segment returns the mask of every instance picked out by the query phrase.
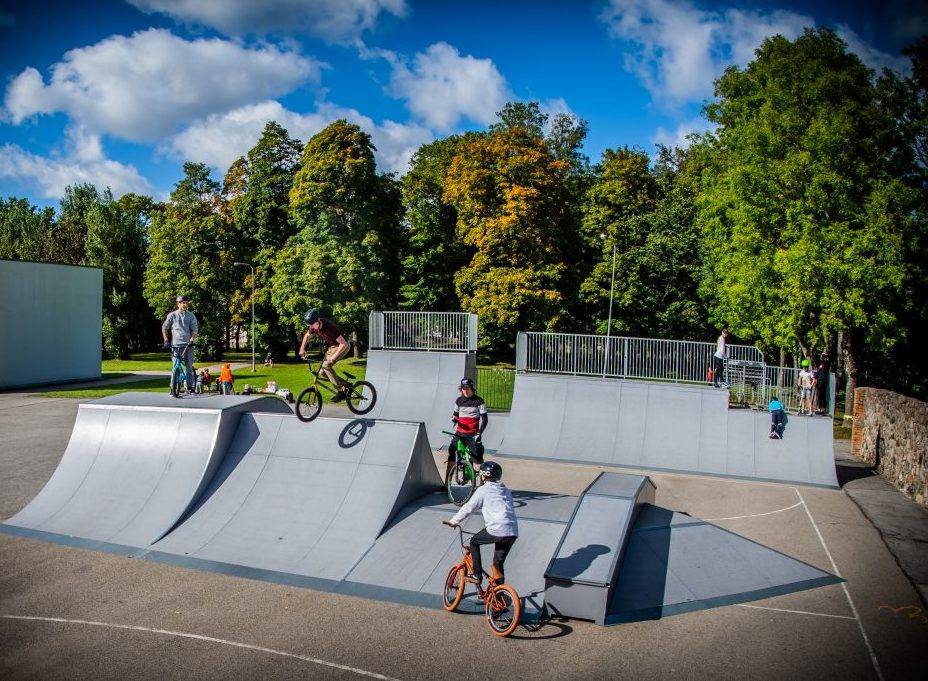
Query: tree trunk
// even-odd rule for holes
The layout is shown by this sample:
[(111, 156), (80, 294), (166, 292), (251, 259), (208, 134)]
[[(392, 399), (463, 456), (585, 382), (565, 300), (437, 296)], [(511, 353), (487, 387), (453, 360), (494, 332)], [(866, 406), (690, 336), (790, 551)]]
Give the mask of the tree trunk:
[(857, 386), (858, 373), (855, 353), (856, 349), (853, 344), (851, 334), (845, 334), (843, 338), (846, 370), (845, 405), (845, 414), (853, 414), (854, 400), (854, 392)]
[(838, 332), (835, 362), (835, 370), (836, 378), (839, 382), (844, 378), (844, 334), (843, 330)]
[(352, 331), (351, 336), (351, 340), (353, 351), (353, 355), (354, 359), (360, 359), (360, 349), (358, 344), (357, 331)]

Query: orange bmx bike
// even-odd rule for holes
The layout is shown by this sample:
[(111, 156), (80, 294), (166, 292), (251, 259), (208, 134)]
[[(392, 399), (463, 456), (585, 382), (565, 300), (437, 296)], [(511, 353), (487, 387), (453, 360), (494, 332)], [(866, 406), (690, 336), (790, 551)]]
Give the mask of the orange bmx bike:
[(492, 576), (483, 571), (483, 575), (488, 578), (488, 587), (484, 590), (480, 580), (473, 576), (473, 563), (470, 547), (464, 544), (463, 538), (464, 532), (460, 526), (455, 526), (446, 520), (443, 523), (458, 530), (463, 556), (461, 561), (450, 568), (444, 583), (442, 598), (443, 608), (450, 612), (455, 611), (463, 598), (466, 583), (475, 584), (478, 597), (484, 602), (486, 619), (493, 633), (501, 637), (509, 636), (518, 626), (521, 614), (521, 600), (515, 589), (510, 585), (502, 582), (494, 567)]

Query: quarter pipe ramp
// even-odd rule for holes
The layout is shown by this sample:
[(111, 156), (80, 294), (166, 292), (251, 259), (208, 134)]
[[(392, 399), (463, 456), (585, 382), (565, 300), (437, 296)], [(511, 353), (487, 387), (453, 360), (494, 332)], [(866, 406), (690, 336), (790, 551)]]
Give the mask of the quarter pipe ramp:
[(831, 421), (824, 418), (792, 417), (782, 441), (768, 439), (770, 418), (767, 413), (728, 409), (727, 392), (705, 387), (610, 379), (521, 373), (516, 376), (512, 410), (498, 454), (518, 457), (559, 460), (644, 469), (705, 474), (837, 487), (833, 456)]

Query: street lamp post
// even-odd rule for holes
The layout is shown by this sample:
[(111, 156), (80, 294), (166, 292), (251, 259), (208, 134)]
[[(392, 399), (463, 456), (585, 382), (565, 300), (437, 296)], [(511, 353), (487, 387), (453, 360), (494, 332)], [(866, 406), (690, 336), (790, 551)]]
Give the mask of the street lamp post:
[[(612, 268), (610, 288), (609, 306), (607, 328), (604, 357), (603, 378), (605, 378), (607, 371), (607, 366), (609, 354), (611, 347), (611, 325), (613, 306), (614, 284), (616, 261), (616, 244), (614, 240), (612, 252)], [(606, 238), (606, 234), (600, 234), (604, 241)]]
[(252, 285), (251, 306), (251, 334), (250, 332), (252, 351), (252, 372), (256, 373), (255, 344), (255, 337), (254, 333), (255, 317), (254, 305), (255, 293), (255, 281), (254, 268), (251, 264), (239, 262), (235, 262), (234, 265), (239, 266), (248, 266), (251, 270)]

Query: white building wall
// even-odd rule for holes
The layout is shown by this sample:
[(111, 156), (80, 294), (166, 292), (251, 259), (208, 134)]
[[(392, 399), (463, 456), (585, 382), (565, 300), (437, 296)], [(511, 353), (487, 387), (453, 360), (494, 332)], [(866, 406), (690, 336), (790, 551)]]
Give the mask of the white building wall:
[(96, 378), (101, 377), (102, 333), (102, 270), (98, 268), (64, 265), (0, 260), (0, 389)]

